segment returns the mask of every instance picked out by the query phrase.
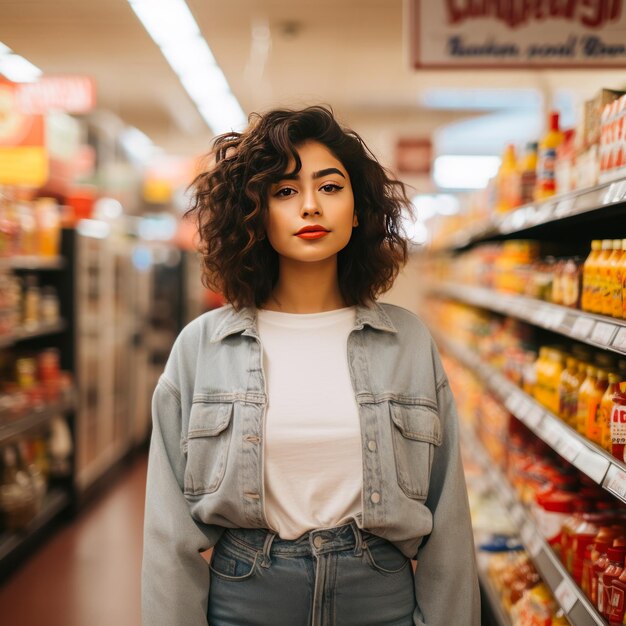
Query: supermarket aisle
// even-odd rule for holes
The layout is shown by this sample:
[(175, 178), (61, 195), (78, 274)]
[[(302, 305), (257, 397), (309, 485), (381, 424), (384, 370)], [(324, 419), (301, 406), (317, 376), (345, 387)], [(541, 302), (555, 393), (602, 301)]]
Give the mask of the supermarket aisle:
[(109, 626), (113, 624), (136, 626), (140, 625), (140, 573), (144, 498), (147, 455), (141, 454), (133, 461), (126, 471), (106, 493), (71, 524), (63, 528), (30, 559), (0, 590), (0, 621), (7, 626)]

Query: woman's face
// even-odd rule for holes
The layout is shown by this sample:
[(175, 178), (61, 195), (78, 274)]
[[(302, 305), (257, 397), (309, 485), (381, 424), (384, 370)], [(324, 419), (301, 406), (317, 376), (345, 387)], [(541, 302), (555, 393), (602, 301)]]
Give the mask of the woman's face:
[[(349, 176), (345, 168), (326, 146), (316, 141), (307, 141), (299, 146), (297, 150), (303, 166), (296, 175), (285, 177), (270, 187), (268, 201), (268, 213), (266, 219), (266, 231), (269, 242), (281, 259), (304, 262), (322, 261), (335, 255), (349, 243), (353, 226), (357, 225), (354, 209), (354, 198)], [(299, 236), (298, 231), (307, 226), (315, 226), (322, 230)], [(293, 170), (293, 161), (288, 164), (287, 172)]]

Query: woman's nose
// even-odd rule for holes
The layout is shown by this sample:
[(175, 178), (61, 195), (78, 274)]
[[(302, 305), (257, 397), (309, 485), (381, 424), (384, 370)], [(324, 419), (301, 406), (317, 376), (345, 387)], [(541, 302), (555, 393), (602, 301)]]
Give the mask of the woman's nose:
[(302, 215), (321, 214), (321, 210), (314, 191), (308, 191), (303, 194), (303, 201), (301, 211)]

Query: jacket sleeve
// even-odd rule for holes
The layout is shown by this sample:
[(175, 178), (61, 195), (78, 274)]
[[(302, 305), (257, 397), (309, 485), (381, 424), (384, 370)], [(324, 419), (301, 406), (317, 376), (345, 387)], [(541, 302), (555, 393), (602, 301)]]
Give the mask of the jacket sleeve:
[(174, 385), (162, 377), (153, 395), (152, 406), (153, 427), (150, 444), (145, 505), (143, 557), (142, 568), (142, 625), (147, 626), (207, 626), (207, 613), (210, 572), (208, 565), (200, 553), (212, 546), (208, 536), (192, 518), (183, 491), (183, 478), (185, 463), (181, 448), (181, 419), (180, 396)]
[(425, 504), (431, 511), (433, 518), (433, 528), (418, 551), (415, 584), (417, 606), (413, 622), (419, 626), (448, 626), (453, 625), (480, 626), (480, 598), (473, 538), (465, 480), (460, 456), (457, 412), (445, 373), (437, 388), (437, 398), (443, 434), (442, 444), (435, 449), (432, 466), (429, 493)]

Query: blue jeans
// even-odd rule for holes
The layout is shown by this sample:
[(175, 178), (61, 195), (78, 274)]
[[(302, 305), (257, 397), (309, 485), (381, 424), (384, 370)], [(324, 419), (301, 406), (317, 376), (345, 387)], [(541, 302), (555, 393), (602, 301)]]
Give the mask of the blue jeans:
[(211, 576), (207, 618), (211, 626), (413, 626), (412, 615), (416, 605), (413, 572), (409, 559), (387, 540), (359, 529), (355, 521), (337, 527), (310, 531), (295, 540), (283, 540), (274, 533), (263, 529), (227, 529), (214, 548), (210, 563)]

